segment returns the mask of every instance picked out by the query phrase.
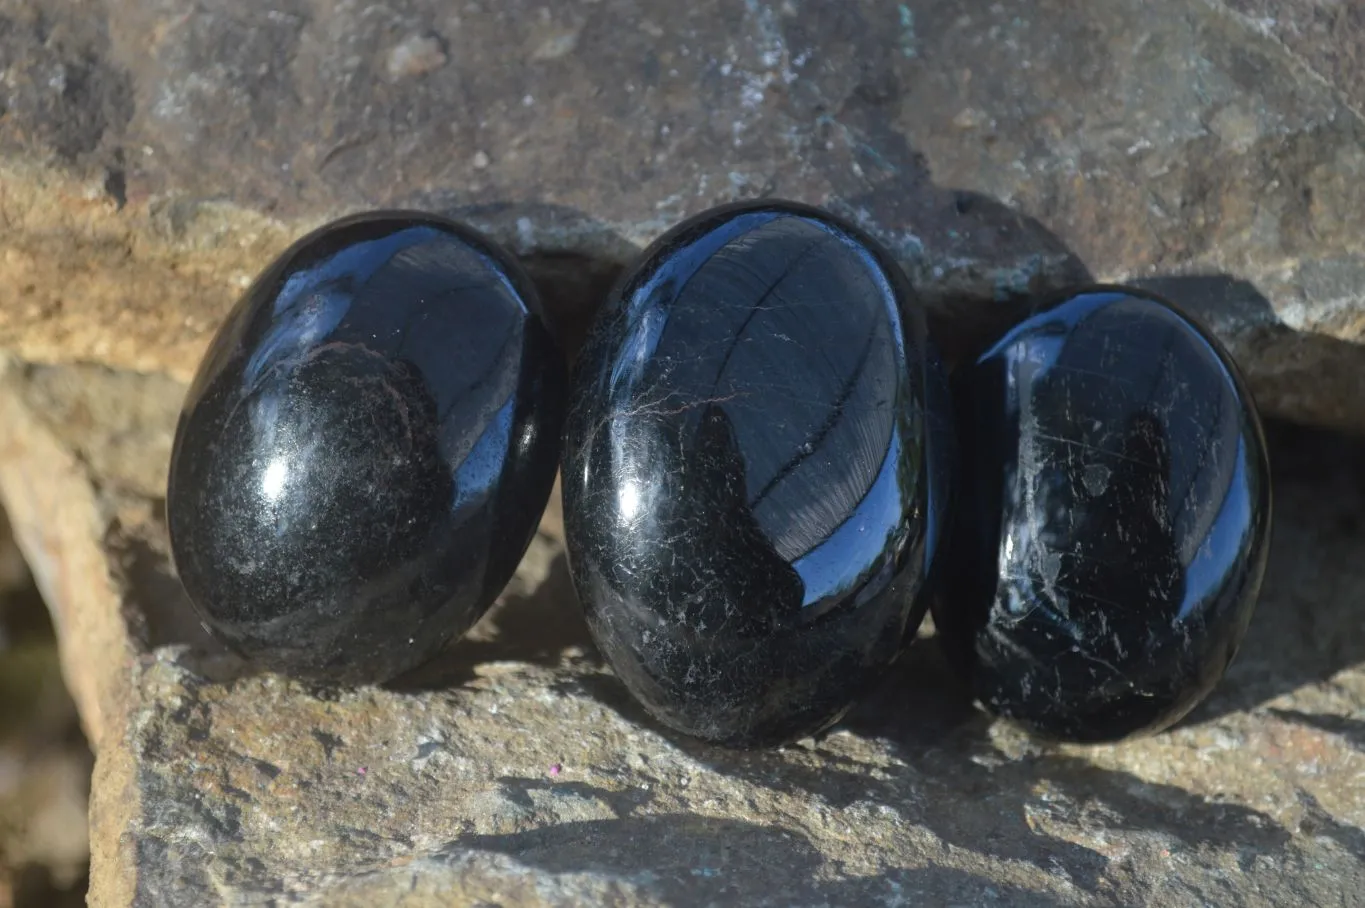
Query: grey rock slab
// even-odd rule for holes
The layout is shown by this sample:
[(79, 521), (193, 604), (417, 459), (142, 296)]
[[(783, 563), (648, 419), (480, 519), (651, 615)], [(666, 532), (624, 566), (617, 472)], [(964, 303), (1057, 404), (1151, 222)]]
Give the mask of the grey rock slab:
[(519, 582), (476, 636), (419, 675), (389, 689), (316, 690), (273, 676), (253, 675), (201, 645), (164, 644), (138, 659), (127, 747), (136, 768), (137, 811), (125, 833), (134, 846), (137, 905), (278, 899), (325, 904), (442, 904), (451, 897), (511, 904), (752, 905), (953, 904), (1070, 905), (1351, 905), (1365, 883), (1365, 632), (1354, 605), (1365, 592), (1365, 572), (1357, 567), (1365, 493), (1359, 446), (1294, 433), (1280, 437), (1280, 515), (1268, 587), (1244, 651), (1211, 701), (1173, 733), (1104, 748), (1045, 748), (973, 710), (949, 675), (931, 639), (920, 640), (885, 686), (830, 736), (779, 751), (743, 753), (714, 749), (671, 735), (648, 720), (596, 657), (579, 621), (557, 540), (539, 536)]
[[(15, 333), (25, 350), (187, 374), (192, 354), (231, 302), (227, 283), (260, 268), (258, 230), (222, 207), (269, 216), (290, 235), (326, 217), (367, 206), (414, 205), (467, 215), (531, 258), (607, 275), (676, 220), (716, 203), (768, 193), (826, 205), (857, 219), (887, 242), (911, 270), (940, 319), (950, 352), (1007, 318), (1020, 295), (1084, 279), (1187, 278), (1170, 292), (1214, 323), (1244, 367), (1265, 410), (1303, 421), (1365, 430), (1362, 205), (1361, 18), (1351, 5), (1275, 0), (1018, 0), (991, 4), (704, 0), (683, 5), (644, 0), (365, 3), (255, 0), (231, 5), (154, 0), (3, 0), (0, 4), (0, 59), (6, 60), (0, 150), (76, 174), (117, 206), (134, 256), (167, 242), (176, 254), (151, 258), (183, 319), (154, 335), (176, 341), (167, 357), (82, 334), (78, 300), (45, 300)], [(565, 331), (576, 337), (592, 303), (576, 300)], [(198, 273), (214, 277), (209, 287), (181, 285)]]
[[(555, 502), (512, 584), (488, 619), (428, 668), (388, 688), (322, 689), (252, 672), (202, 635), (173, 578), (157, 501), (142, 494), (143, 472), (118, 466), (105, 481), (92, 477), (94, 444), (119, 452), (141, 437), (152, 451), (174, 409), (161, 379), (83, 370), (73, 373), (11, 366), (0, 386), (0, 412), (9, 433), (0, 450), (0, 490), (19, 541), (62, 627), (63, 663), (98, 753), (92, 796), (92, 904), (102, 906), (207, 904), (800, 905), (898, 904), (1351, 906), (1365, 883), (1365, 629), (1357, 606), (1365, 592), (1365, 566), (1358, 557), (1365, 532), (1365, 447), (1321, 432), (1272, 427), (1279, 510), (1265, 592), (1242, 652), (1209, 703), (1171, 733), (1105, 748), (1045, 748), (973, 710), (929, 639), (919, 640), (885, 684), (831, 735), (779, 751), (740, 753), (706, 747), (665, 732), (647, 719), (596, 657), (572, 597)], [(81, 404), (100, 416), (75, 454)], [(121, 411), (103, 399), (136, 393), (147, 402)]]

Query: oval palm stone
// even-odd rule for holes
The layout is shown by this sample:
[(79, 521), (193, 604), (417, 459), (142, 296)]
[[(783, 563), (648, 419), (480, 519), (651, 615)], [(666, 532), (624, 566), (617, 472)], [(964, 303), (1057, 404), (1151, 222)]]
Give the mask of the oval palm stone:
[(946, 478), (946, 390), (926, 336), (923, 313), (898, 266), (876, 243), (828, 213), (788, 203), (764, 202), (725, 207), (697, 216), (671, 231), (647, 250), (600, 315), (578, 362), (571, 388), (564, 466), (565, 528), (572, 572), (594, 639), (623, 682), (655, 718), (687, 734), (733, 746), (773, 745), (817, 732), (832, 724), (890, 665), (927, 608), (920, 593), (936, 542)]
[(1073, 293), (1016, 326), (953, 377), (961, 451), (959, 492), (945, 554), (943, 593), (934, 604), (935, 623), (949, 653), (984, 707), (1049, 738), (1103, 742), (1163, 729), (1181, 718), (1210, 692), (1233, 657), (1252, 614), (1266, 563), (1271, 513), (1270, 477), (1262, 431), (1251, 399), (1230, 359), (1211, 336), (1170, 304), (1135, 289), (1097, 288)]
[(473, 230), (433, 215), (400, 212), (359, 215), (329, 225), (302, 239), (269, 266), (243, 297), (213, 341), (188, 394), (176, 436), (166, 501), (176, 569), (205, 626), (233, 648), (272, 669), (338, 682), (381, 681), (418, 665), (478, 620), (507, 582), (534, 533), (552, 487), (563, 415), (564, 367), (528, 281), (509, 256)]

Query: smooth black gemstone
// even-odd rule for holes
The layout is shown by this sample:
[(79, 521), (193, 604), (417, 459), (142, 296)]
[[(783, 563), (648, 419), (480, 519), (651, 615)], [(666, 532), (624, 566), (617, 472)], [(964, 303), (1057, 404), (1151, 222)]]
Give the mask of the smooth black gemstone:
[(1072, 294), (1028, 318), (952, 377), (962, 459), (945, 555), (944, 594), (935, 601), (934, 620), (947, 649), (985, 707), (1049, 738), (1101, 742), (1160, 730), (1179, 720), (1211, 691), (1234, 655), (1253, 612), (1266, 562), (1271, 514), (1270, 478), (1263, 436), (1253, 403), (1230, 359), (1210, 335), (1164, 301), (1130, 288), (1094, 288)]
[(471, 229), (435, 216), (393, 211), (352, 217), (326, 226), (296, 243), (267, 269), (244, 296), (214, 339), (186, 400), (173, 452), (166, 508), (175, 562), (188, 594), (211, 631), (243, 654), (273, 669), (338, 682), (383, 681), (421, 663), (476, 621), (505, 586), (535, 531), (552, 486), (564, 413), (565, 368), (528, 280), (508, 256)]
[(930, 411), (931, 383), (943, 379), (928, 348), (922, 312), (896, 263), (870, 239), (827, 213), (789, 203), (769, 202), (717, 208), (680, 225), (649, 248), (599, 316), (579, 361), (571, 389), (564, 469), (565, 523), (571, 569), (593, 636), (618, 675), (650, 712), (675, 730), (733, 746), (769, 746), (817, 732), (832, 724), (896, 658), (906, 631), (920, 622), (928, 604), (919, 594), (937, 540), (945, 478), (936, 445), (950, 429), (947, 413)]

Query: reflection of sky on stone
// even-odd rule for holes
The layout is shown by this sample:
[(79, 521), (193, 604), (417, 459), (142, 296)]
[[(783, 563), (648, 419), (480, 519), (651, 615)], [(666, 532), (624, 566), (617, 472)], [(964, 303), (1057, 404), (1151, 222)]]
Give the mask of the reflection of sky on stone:
[(1029, 336), (1027, 340), (1012, 347), (1007, 356), (1007, 377), (1006, 398), (1008, 404), (1022, 412), (1028, 410), (1019, 399), (1019, 376), (1023, 376), (1032, 382), (1040, 382), (1044, 380), (1066, 346), (1066, 338), (1060, 334), (1050, 335), (1040, 333)]
[(610, 377), (608, 386), (612, 399), (625, 400), (644, 375), (644, 368), (653, 358), (658, 343), (669, 321), (669, 311), (661, 304), (676, 300), (694, 274), (705, 265), (724, 247), (750, 231), (781, 216), (773, 212), (756, 212), (740, 216), (689, 244), (677, 247), (668, 259), (667, 267), (661, 267), (631, 293), (625, 315), (629, 325), (625, 342), (628, 353), (619, 357)]
[(805, 586), (803, 607), (848, 591), (862, 579), (860, 573), (875, 564), (875, 556), (887, 548), (887, 535), (901, 525), (905, 504), (900, 487), (897, 467), (901, 452), (901, 439), (894, 432), (880, 471), (866, 495), (846, 520), (818, 545), (792, 563)]
[(656, 305), (646, 305), (642, 311), (633, 312), (631, 316), (633, 324), (624, 339), (622, 352), (615, 362), (609, 380), (613, 399), (624, 399), (625, 395), (632, 391), (644, 375), (662, 334), (668, 323), (668, 312), (664, 307)]
[(244, 385), (252, 388), (263, 374), (278, 362), (304, 353), (331, 333), (346, 316), (360, 288), (404, 249), (443, 236), (433, 228), (411, 228), (347, 247), (307, 268), (295, 272), (284, 282), (273, 304), (274, 323), (250, 358), (244, 370)]
[(270, 388), (268, 393), (262, 395), (254, 401), (248, 412), (252, 430), (252, 435), (258, 448), (263, 451), (274, 451), (283, 446), (283, 441), (277, 437), (280, 425), (280, 411), (283, 401), (277, 388)]
[[(476, 246), (462, 242), (436, 227), (417, 225), (348, 246), (290, 275), (273, 302), (273, 317), (243, 369), (241, 392), (250, 396), (249, 415), (259, 449), (271, 457), (256, 493), (274, 511), (287, 500), (292, 478), (306, 470), (315, 441), (296, 437), (298, 426), (280, 412), (293, 393), (294, 370), (329, 342), (354, 346), (358, 352), (421, 371), (425, 392), (432, 394), (440, 423), (438, 443), (443, 457), (455, 471), (454, 509), (491, 492), (510, 448), (522, 326), (516, 314), (528, 311), (501, 265)], [(407, 313), (407, 320), (395, 320), (395, 313)]]
[(1239, 438), (1232, 480), (1219, 508), (1218, 513), (1201, 546), (1186, 564), (1185, 595), (1177, 619), (1184, 619), (1194, 612), (1211, 597), (1217, 594), (1242, 550), (1244, 535), (1252, 525), (1252, 491), (1249, 486), (1246, 467), (1247, 452), (1244, 439)]
[(244, 370), (243, 383), (247, 389), (254, 388), (267, 373), (282, 363), (298, 360), (334, 331), (349, 311), (354, 298), (349, 287), (329, 287), (325, 285), (314, 289), (304, 296), (298, 306), (281, 315), (267, 333), (249, 359)]
[[(997, 596), (996, 607), (1008, 615), (1022, 617), (1035, 608), (1040, 594), (1027, 570), (1037, 565), (1044, 547), (1039, 535), (1045, 521), (1047, 488), (1041, 481), (1034, 451), (1020, 447), (1013, 475), (1000, 477), (1001, 491), (1012, 491), (1013, 497), (1002, 502), (1002, 538), (998, 553), (998, 573), (1001, 596)], [(1005, 348), (1003, 413), (1018, 413), (1021, 422), (1032, 419), (1032, 402), (1020, 397), (1044, 378), (1065, 347), (1067, 339), (1059, 324), (1054, 334), (1039, 329)], [(1065, 612), (1065, 602), (1050, 602), (1056, 609)], [(1015, 427), (1016, 441), (1020, 430)], [(1021, 570), (1010, 570), (1017, 564)]]
[[(822, 226), (818, 243), (837, 242), (848, 258), (828, 260), (839, 265), (839, 292), (853, 295), (852, 300), (820, 299), (815, 305), (847, 306), (851, 316), (859, 312), (855, 302), (872, 309), (860, 355), (848, 363), (837, 362), (826, 345), (818, 366), (827, 371), (842, 365), (848, 374), (831, 373), (833, 388), (814, 382), (811, 406), (829, 405), (831, 421), (784, 459), (772, 460), (757, 435), (768, 422), (766, 397), (760, 397), (760, 410), (735, 419), (748, 466), (747, 479), (754, 511), (776, 551), (791, 562), (804, 584), (803, 606), (836, 598), (869, 579), (864, 575), (887, 549), (889, 537), (902, 527), (907, 503), (900, 485), (899, 462), (903, 454), (896, 424), (897, 409), (913, 405), (884, 384), (905, 363), (904, 337), (898, 314), (880, 309), (896, 296), (874, 256), (860, 242)], [(801, 306), (789, 305), (763, 312), (749, 330), (796, 334), (783, 323), (800, 316)], [(817, 365), (814, 352), (809, 354), (813, 379)], [(746, 408), (737, 402), (726, 405), (732, 412)], [(802, 279), (794, 263), (790, 279)], [(838, 390), (840, 398), (828, 399), (832, 390)]]
[(485, 427), (481, 435), (464, 458), (455, 475), (454, 496), (451, 507), (453, 511), (487, 495), (497, 484), (506, 461), (511, 438), (515, 401), (510, 396)]
[(379, 238), (350, 245), (306, 269), (296, 271), (284, 283), (274, 301), (274, 314), (278, 316), (295, 306), (300, 296), (316, 286), (344, 280), (354, 287), (362, 286), (378, 270), (387, 264), (393, 256), (404, 248), (441, 237), (441, 233), (432, 228), (416, 227), (395, 232)]
[(882, 466), (898, 405), (898, 385), (904, 378), (892, 337), (899, 327), (886, 308), (892, 295), (875, 266), (825, 225), (789, 217), (769, 221), (720, 249), (679, 295), (675, 317), (689, 311), (700, 332), (665, 337), (658, 351), (669, 358), (669, 375), (688, 388), (715, 398), (729, 416), (745, 466), (746, 497), (755, 518), (779, 556), (793, 562), (820, 545), (862, 502)]
[(692, 276), (705, 265), (724, 247), (763, 225), (785, 215), (774, 212), (753, 212), (736, 217), (714, 230), (686, 245), (676, 247), (667, 259), (667, 266), (659, 268), (647, 281), (631, 293), (632, 309), (657, 307), (658, 301), (676, 299)]
[[(987, 356), (1004, 354), (1004, 411), (1017, 413), (1024, 435), (1037, 428), (1039, 415), (1022, 395), (1044, 382), (1054, 368), (1072, 367), (1101, 379), (1107, 375), (1099, 345), (1112, 335), (1143, 346), (1161, 339), (1165, 349), (1125, 363), (1122, 373), (1114, 375), (1127, 389), (1112, 399), (1135, 414), (1144, 410), (1155, 415), (1183, 406), (1188, 422), (1162, 424), (1173, 454), (1165, 474), (1169, 527), (1185, 574), (1178, 618), (1183, 620), (1216, 594), (1240, 552), (1253, 507), (1247, 472), (1245, 441), (1235, 402), (1221, 384), (1189, 387), (1182, 377), (1210, 366), (1230, 381), (1221, 359), (1202, 337), (1192, 343), (1177, 314), (1140, 299), (1110, 309), (1093, 329), (1081, 324), (1098, 309), (1127, 296), (1106, 291), (1082, 296), (1020, 334), (1005, 336)], [(1046, 578), (1054, 565), (1039, 562), (1043, 551), (1069, 548), (1068, 539), (1045, 539), (1048, 530), (1067, 528), (1067, 513), (1055, 513), (1047, 498), (1069, 499), (1070, 490), (1045, 487), (1043, 471), (1028, 447), (1020, 444), (1017, 477), (1007, 483), (1015, 498), (1003, 503), (1005, 515), (999, 558), (1003, 610), (1016, 614), (1026, 614), (1052, 586), (1035, 582), (1030, 573)], [(1075, 430), (1078, 446), (1097, 445), (1096, 438), (1112, 437), (1116, 417), (1131, 413), (1117, 413)], [(1109, 457), (1118, 453), (1107, 446), (1089, 448), (1096, 456)], [(1055, 594), (1054, 611), (1063, 611), (1065, 594)], [(1021, 573), (1010, 577), (1005, 570), (1012, 563)], [(1164, 320), (1151, 319), (1152, 311), (1163, 313)]]
[[(653, 512), (658, 480), (640, 461), (651, 453), (632, 448), (639, 420), (656, 420), (691, 438), (710, 404), (723, 409), (745, 464), (747, 505), (776, 553), (791, 563), (804, 582), (807, 606), (868, 581), (867, 572), (882, 567), (878, 558), (904, 522), (906, 503), (900, 475), (899, 413), (918, 403), (904, 396), (905, 340), (893, 289), (876, 257), (854, 238), (822, 222), (788, 214), (761, 211), (739, 216), (690, 242), (672, 247), (666, 263), (629, 291), (622, 348), (600, 390), (617, 405), (605, 428), (618, 489), (613, 510), (624, 531)], [(585, 484), (592, 468), (584, 457)]]

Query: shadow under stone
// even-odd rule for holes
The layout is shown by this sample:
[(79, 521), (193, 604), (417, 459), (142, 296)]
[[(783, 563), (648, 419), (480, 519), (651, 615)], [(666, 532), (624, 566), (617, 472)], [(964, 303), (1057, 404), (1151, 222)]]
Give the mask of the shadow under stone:
[(1060, 903), (1047, 895), (1002, 884), (980, 876), (948, 868), (899, 869), (874, 875), (831, 880), (826, 876), (828, 862), (804, 835), (774, 826), (681, 813), (567, 823), (543, 829), (505, 835), (471, 835), (450, 843), (450, 853), (472, 849), (506, 854), (531, 867), (555, 873), (591, 873), (635, 883), (676, 904), (734, 904), (757, 905), (816, 904), (848, 905), (913, 903), (926, 898), (926, 904), (956, 896), (978, 899), (983, 891), (993, 890), (1005, 904), (1034, 908), (1049, 908)]
[(1267, 424), (1274, 491), (1274, 513), (1270, 554), (1261, 596), (1244, 641), (1225, 678), (1205, 702), (1193, 712), (1185, 724), (1197, 724), (1236, 711), (1248, 710), (1307, 685), (1323, 682), (1342, 670), (1365, 663), (1365, 626), (1359, 606), (1365, 587), (1365, 563), (1360, 558), (1365, 542), (1365, 440), (1281, 423)]
[(1300, 825), (1301, 832), (1311, 835), (1329, 838), (1342, 848), (1346, 853), (1358, 857), (1365, 856), (1365, 832), (1361, 828), (1343, 823), (1331, 816), (1311, 793), (1300, 790), (1296, 794), (1305, 811), (1305, 816)]
[(561, 551), (553, 559), (547, 576), (530, 595), (508, 595), (493, 606), (471, 635), (454, 642), (426, 664), (385, 685), (391, 689), (403, 691), (438, 690), (460, 686), (475, 678), (477, 665), (497, 661), (516, 661), (548, 667), (561, 666), (568, 652), (581, 653), (580, 658), (594, 665), (601, 664), (575, 596), (565, 554)]
[(108, 544), (125, 573), (125, 581), (137, 591), (137, 602), (141, 607), (140, 612), (133, 616), (133, 632), (143, 646), (149, 649), (172, 644), (185, 644), (208, 653), (222, 653), (226, 649), (202, 625), (166, 554), (145, 537), (116, 535)]
[(1172, 302), (1220, 336), (1280, 324), (1269, 300), (1250, 282), (1228, 274), (1217, 273), (1185, 276), (1158, 276), (1131, 281), (1132, 286), (1147, 290)]
[(1243, 806), (1212, 801), (1174, 786), (1148, 783), (1128, 773), (1101, 769), (1084, 760), (1052, 753), (1039, 746), (1021, 758), (999, 752), (986, 733), (992, 720), (971, 704), (968, 694), (952, 674), (936, 640), (921, 638), (915, 642), (883, 683), (859, 704), (831, 734), (845, 731), (883, 743), (897, 759), (896, 764), (875, 766), (844, 756), (837, 747), (794, 747), (764, 751), (736, 751), (707, 745), (660, 726), (607, 671), (564, 679), (559, 692), (591, 696), (629, 721), (653, 729), (680, 750), (715, 771), (760, 787), (843, 809), (864, 801), (892, 807), (907, 821), (924, 827), (945, 843), (995, 859), (1029, 864), (1044, 872), (1064, 874), (1079, 890), (1098, 894), (1114, 882), (1115, 866), (1108, 855), (1049, 832), (1047, 820), (1073, 832), (1081, 828), (1098, 841), (1107, 834), (1158, 840), (1171, 850), (1213, 848), (1235, 849), (1244, 864), (1260, 855), (1281, 856), (1292, 834), (1266, 813)]
[(25, 864), (12, 873), (9, 894), (11, 908), (81, 908), (87, 904), (87, 893), (89, 886), (88, 873), (69, 885), (60, 885), (53, 879), (50, 869), (45, 866), (36, 864)]
[[(1267, 712), (1283, 721), (1306, 726), (1339, 736), (1355, 749), (1365, 754), (1365, 720), (1361, 720), (1339, 715), (1305, 713), (1298, 710), (1288, 710), (1271, 708)], [(1360, 852), (1365, 855), (1365, 848)]]

